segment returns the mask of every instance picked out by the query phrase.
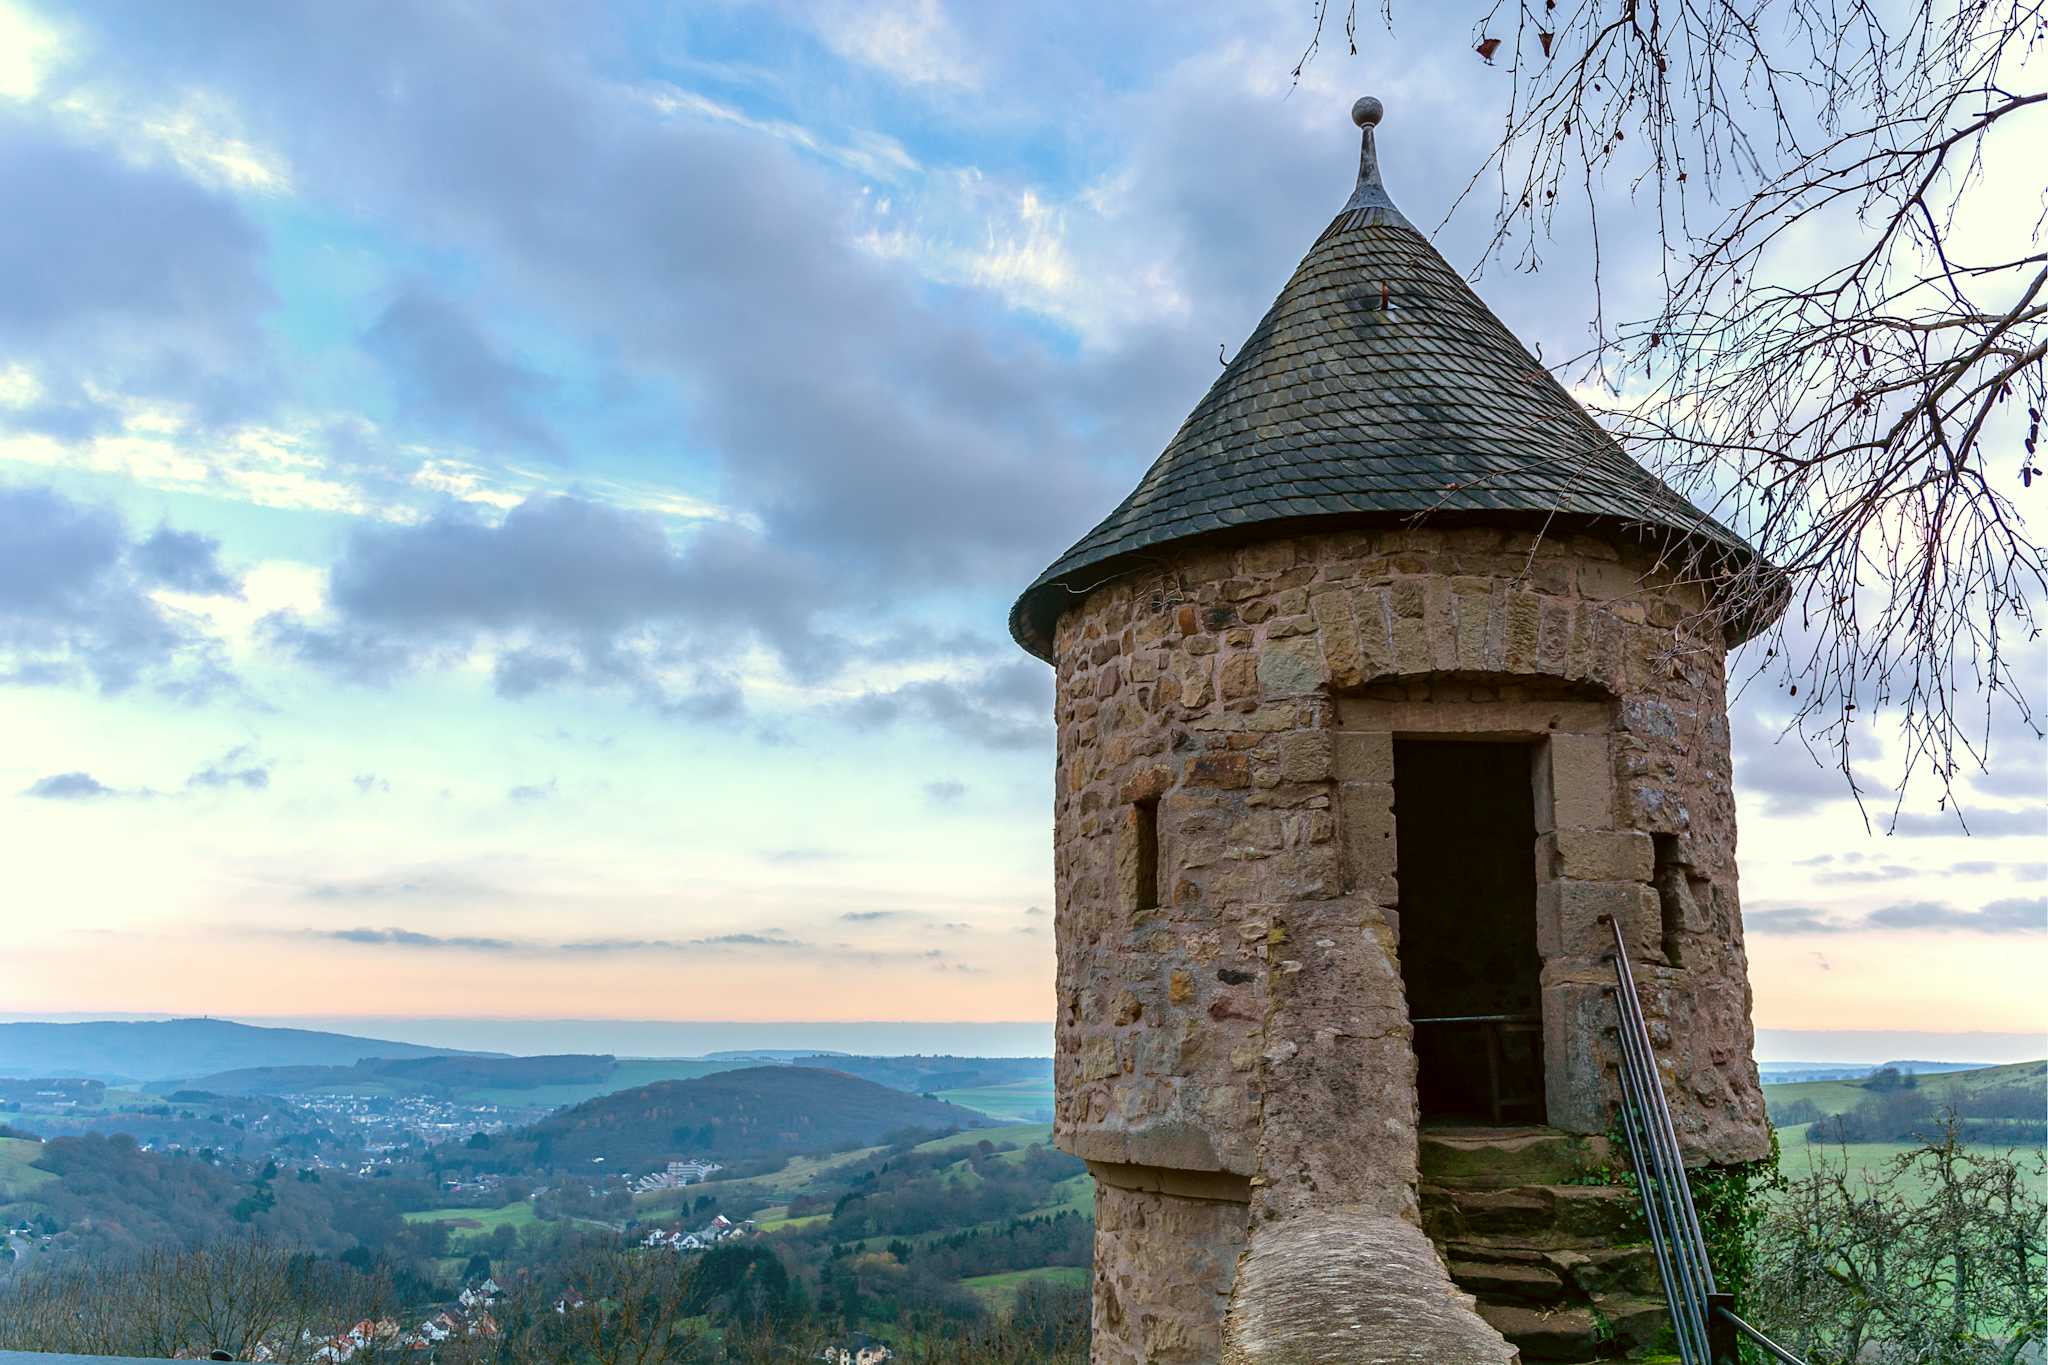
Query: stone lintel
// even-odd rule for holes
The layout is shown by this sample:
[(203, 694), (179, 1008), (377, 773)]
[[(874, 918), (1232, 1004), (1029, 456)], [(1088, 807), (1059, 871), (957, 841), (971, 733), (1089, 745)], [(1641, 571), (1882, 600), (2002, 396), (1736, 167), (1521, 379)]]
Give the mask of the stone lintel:
[(1250, 1179), (1246, 1175), (1222, 1171), (1195, 1171), (1131, 1163), (1090, 1160), (1086, 1163), (1091, 1174), (1098, 1183), (1136, 1192), (1161, 1194), (1177, 1198), (1248, 1204), (1251, 1197)]

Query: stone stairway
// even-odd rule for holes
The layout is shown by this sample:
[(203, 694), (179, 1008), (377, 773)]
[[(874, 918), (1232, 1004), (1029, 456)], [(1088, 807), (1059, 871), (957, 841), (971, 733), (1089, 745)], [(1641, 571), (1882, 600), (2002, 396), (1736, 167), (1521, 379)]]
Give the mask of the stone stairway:
[(1666, 1310), (1635, 1194), (1625, 1187), (1596, 1182), (1616, 1158), (1607, 1141), (1540, 1127), (1455, 1127), (1426, 1127), (1420, 1136), (1421, 1200), (1425, 1230), (1441, 1250), (1455, 1283), (1478, 1300), (1479, 1312), (1532, 1363), (1646, 1358), (1665, 1335)]

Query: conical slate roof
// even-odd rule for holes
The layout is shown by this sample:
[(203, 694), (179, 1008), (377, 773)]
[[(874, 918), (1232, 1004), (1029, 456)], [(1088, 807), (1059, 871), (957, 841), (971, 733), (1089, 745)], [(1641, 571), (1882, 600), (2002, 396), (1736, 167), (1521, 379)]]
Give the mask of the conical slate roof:
[(1594, 521), (1691, 541), (1730, 573), (1756, 560), (1749, 547), (1629, 458), (1515, 337), (1392, 203), (1381, 184), (1373, 138), (1380, 102), (1363, 98), (1352, 111), (1363, 132), (1358, 189), (1310, 250), (1259, 325), (1130, 495), (1021, 594), (1010, 615), (1011, 634), (1028, 651), (1050, 661), (1052, 629), (1065, 605), (1102, 582), (1145, 565), (1147, 551), (1193, 537), (1406, 521), (1416, 516), (1563, 525)]

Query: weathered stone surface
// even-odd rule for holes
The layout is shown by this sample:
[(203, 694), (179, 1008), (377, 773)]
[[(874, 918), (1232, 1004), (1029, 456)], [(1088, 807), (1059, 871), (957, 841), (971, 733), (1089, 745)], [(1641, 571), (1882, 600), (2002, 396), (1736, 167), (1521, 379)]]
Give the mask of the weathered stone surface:
[(1487, 1303), (1479, 1305), (1479, 1314), (1507, 1340), (1520, 1350), (1525, 1361), (1583, 1361), (1599, 1354), (1603, 1342), (1592, 1309), (1581, 1307), (1538, 1308), (1520, 1305)]
[[(1767, 1142), (1753, 1062), (1739, 912), (1721, 642), (1685, 633), (1697, 596), (1630, 543), (1446, 525), (1355, 530), (1257, 546), (1172, 548), (1158, 565), (1161, 588), (1117, 580), (1068, 605), (1057, 624), (1058, 1143), (1090, 1159), (1250, 1179), (1253, 1220), (1275, 1230), (1354, 1216), (1425, 1216), (1469, 1264), (1535, 1266), (1506, 1280), (1558, 1277), (1570, 1305), (1641, 1293), (1638, 1262), (1598, 1260), (1617, 1233), (1610, 1198), (1558, 1195), (1569, 1142), (1597, 1143), (1612, 1119), (1613, 1010), (1603, 913), (1624, 924), (1682, 1144), (1696, 1160), (1760, 1156)], [(1538, 879), (1547, 1122), (1568, 1134), (1479, 1152), (1417, 1144), (1413, 1065), (1400, 972), (1393, 739), (1434, 735), (1526, 740), (1539, 837), (1529, 854)], [(1221, 1299), (1150, 1305), (1149, 1277), (1172, 1268), (1134, 1234), (1098, 1235), (1098, 1359), (1213, 1359), (1221, 1339)], [(1486, 1168), (1523, 1191), (1467, 1211), (1423, 1191), (1433, 1161), (1447, 1183), (1485, 1185)], [(1137, 802), (1156, 803), (1158, 905), (1146, 905)]]
[(1522, 1300), (1540, 1304), (1552, 1302), (1563, 1297), (1566, 1283), (1556, 1270), (1540, 1264), (1508, 1261), (1454, 1260), (1449, 1261), (1450, 1274), (1459, 1287), (1485, 1300)]
[(1654, 870), (1654, 852), (1651, 836), (1639, 832), (1561, 828), (1539, 839), (1539, 855), (1550, 857), (1552, 876), (1591, 881), (1651, 881)]
[(1092, 1360), (1099, 1365), (1211, 1365), (1221, 1354), (1221, 1323), (1245, 1237), (1246, 1206), (1240, 1203), (1182, 1198), (1164, 1194), (1133, 1191), (1097, 1182)]
[(1240, 1262), (1223, 1331), (1221, 1359), (1228, 1365), (1392, 1365), (1396, 1362), (1415, 1365), (1513, 1365), (1516, 1351), (1476, 1313), (1471, 1299), (1450, 1280), (1433, 1246), (1413, 1225), (1399, 1218), (1324, 1210), (1315, 1217), (1277, 1220), (1254, 1230)]
[(1606, 1165), (1612, 1156), (1605, 1138), (1576, 1135), (1561, 1130), (1523, 1127), (1498, 1129), (1456, 1127), (1424, 1129), (1419, 1138), (1419, 1164), (1421, 1179), (1431, 1184), (1452, 1187), (1498, 1188), (1504, 1186), (1558, 1184), (1578, 1179), (1591, 1170)]

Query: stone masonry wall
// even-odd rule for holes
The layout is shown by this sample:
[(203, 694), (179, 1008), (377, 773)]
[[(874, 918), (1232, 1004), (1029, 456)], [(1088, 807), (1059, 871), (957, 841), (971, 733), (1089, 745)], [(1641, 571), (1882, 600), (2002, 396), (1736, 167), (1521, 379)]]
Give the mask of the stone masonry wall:
[(1096, 1187), (1096, 1241), (1092, 1329), (1095, 1365), (1199, 1365), (1219, 1359), (1221, 1324), (1245, 1238), (1246, 1204), (1123, 1189), (1100, 1181)]
[[(1760, 1157), (1768, 1144), (1754, 1065), (1739, 911), (1722, 648), (1685, 632), (1701, 600), (1627, 542), (1471, 528), (1333, 533), (1173, 552), (1161, 568), (1103, 586), (1064, 613), (1056, 631), (1059, 745), (1056, 812), (1058, 905), (1057, 1142), (1091, 1162), (1234, 1173), (1250, 1180), (1249, 1227), (1313, 1206), (1416, 1220), (1414, 1065), (1398, 961), (1391, 737), (1454, 731), (1530, 741), (1538, 818), (1537, 864), (1550, 1123), (1581, 1132), (1606, 1128), (1608, 1024), (1600, 913), (1623, 923), (1682, 1143), (1693, 1160)], [(1098, 1234), (1097, 1290), (1114, 1281), (1124, 1322), (1145, 1318), (1139, 1285), (1169, 1266), (1119, 1274), (1134, 1239), (1106, 1228)], [(1157, 828), (1157, 869), (1147, 860), (1146, 829)]]

